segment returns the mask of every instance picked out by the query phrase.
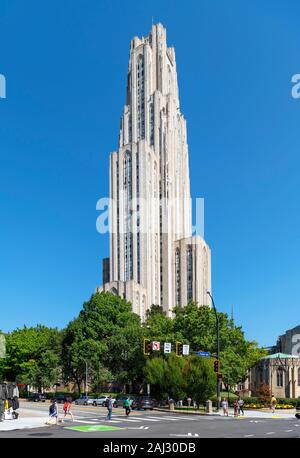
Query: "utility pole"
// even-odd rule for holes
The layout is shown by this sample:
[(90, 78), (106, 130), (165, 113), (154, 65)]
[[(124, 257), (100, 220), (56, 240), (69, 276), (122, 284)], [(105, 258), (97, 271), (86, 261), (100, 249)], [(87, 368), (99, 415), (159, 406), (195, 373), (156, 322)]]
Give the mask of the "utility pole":
[[(213, 297), (209, 291), (207, 291), (207, 293), (210, 297), (212, 302), (213, 309), (216, 317), (216, 330), (217, 350), (217, 356), (218, 366), (220, 369), (220, 327), (219, 318), (215, 305)], [(217, 411), (219, 411), (220, 407), (221, 400), (220, 391), (220, 387), (219, 374), (217, 374), (217, 385), (216, 389), (217, 399)]]
[(85, 364), (86, 368), (85, 375), (85, 395), (87, 398), (88, 389), (87, 391), (88, 381), (88, 363), (86, 359), (84, 359)]

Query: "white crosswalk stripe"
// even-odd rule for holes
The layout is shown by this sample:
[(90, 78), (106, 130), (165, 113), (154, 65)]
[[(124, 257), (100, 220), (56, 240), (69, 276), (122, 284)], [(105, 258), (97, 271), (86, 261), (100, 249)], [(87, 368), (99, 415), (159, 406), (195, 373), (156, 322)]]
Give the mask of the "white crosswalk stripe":
[(170, 416), (172, 415), (158, 416), (155, 415), (151, 416), (142, 416), (135, 415), (131, 417), (127, 417), (119, 415), (113, 415), (112, 419), (107, 421), (105, 417), (98, 418), (100, 417), (78, 417), (73, 420), (82, 423), (89, 423), (93, 424), (105, 421), (113, 423), (130, 422), (134, 423), (149, 422), (174, 421), (173, 422), (185, 420), (193, 421), (197, 421), (199, 419), (195, 417)]
[(147, 419), (152, 420), (150, 419), (155, 419), (155, 421), (159, 420), (163, 420), (178, 421), (178, 419), (177, 418), (169, 417), (147, 417)]

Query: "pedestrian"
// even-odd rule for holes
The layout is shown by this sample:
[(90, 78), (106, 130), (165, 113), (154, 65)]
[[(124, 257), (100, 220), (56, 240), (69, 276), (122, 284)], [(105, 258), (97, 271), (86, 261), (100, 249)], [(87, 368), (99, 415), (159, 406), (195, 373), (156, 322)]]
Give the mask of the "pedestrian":
[(237, 400), (234, 401), (234, 407), (233, 405), (234, 409), (234, 417), (238, 417), (239, 415), (239, 405)]
[(226, 399), (224, 397), (221, 403), (221, 408), (222, 406), (224, 416), (228, 416), (228, 403)]
[(131, 404), (129, 398), (127, 398), (126, 400), (125, 398), (123, 405), (125, 409), (125, 412), (126, 416), (130, 416), (129, 415), (131, 411), (130, 406)]
[(191, 401), (192, 401), (191, 397), (188, 397), (187, 399), (188, 407), (192, 406), (191, 405)]
[(53, 420), (55, 420), (55, 423), (57, 426), (58, 422), (58, 407), (56, 399), (54, 399), (56, 398), (52, 399), (50, 404), (49, 411), (49, 419), (47, 423), (48, 424), (53, 424)]
[(113, 408), (112, 402), (112, 398), (110, 395), (107, 400), (107, 408), (108, 412), (106, 418), (106, 420), (111, 420), (112, 414), (112, 406)]
[(68, 414), (69, 416), (70, 414), (72, 421), (74, 421), (74, 417), (73, 414), (71, 410), (72, 406), (72, 402), (71, 398), (66, 398), (63, 406), (64, 416), (64, 420)]
[(271, 403), (270, 409), (271, 408), (273, 413), (275, 413), (275, 411), (277, 404), (277, 400), (275, 396), (273, 395), (275, 394), (272, 394)]
[(240, 396), (238, 400), (239, 414), (242, 413), (243, 417), (244, 415), (244, 401)]

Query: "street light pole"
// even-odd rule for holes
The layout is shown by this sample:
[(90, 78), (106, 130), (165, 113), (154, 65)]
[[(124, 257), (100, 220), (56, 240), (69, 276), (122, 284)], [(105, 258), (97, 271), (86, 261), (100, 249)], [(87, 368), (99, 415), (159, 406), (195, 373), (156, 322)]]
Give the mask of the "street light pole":
[[(206, 292), (210, 296), (213, 308), (216, 318), (216, 327), (217, 347), (217, 359), (219, 363), (219, 368), (220, 366), (220, 325), (219, 318), (215, 305), (213, 297), (209, 291)], [(217, 373), (217, 411), (219, 411), (220, 407), (221, 400), (220, 397), (220, 384), (219, 379)]]
[(85, 362), (86, 367), (85, 380), (85, 394), (87, 398), (87, 391), (88, 375), (88, 364), (86, 359), (84, 360)]

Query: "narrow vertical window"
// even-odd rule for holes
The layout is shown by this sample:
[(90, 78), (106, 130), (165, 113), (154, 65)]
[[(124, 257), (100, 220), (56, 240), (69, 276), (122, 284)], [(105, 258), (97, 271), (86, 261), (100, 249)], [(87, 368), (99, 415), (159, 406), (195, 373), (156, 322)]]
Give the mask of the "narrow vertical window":
[(180, 284), (181, 286), (180, 268), (181, 270), (180, 261), (180, 250), (177, 248), (175, 252), (175, 272), (176, 292), (176, 305), (180, 305), (181, 301), (180, 302), (181, 289)]
[(188, 303), (192, 301), (193, 297), (193, 257), (192, 248), (190, 245), (187, 249), (187, 301)]

